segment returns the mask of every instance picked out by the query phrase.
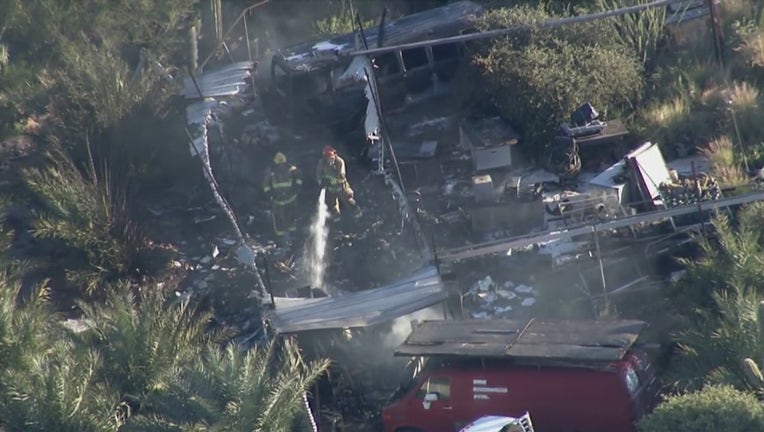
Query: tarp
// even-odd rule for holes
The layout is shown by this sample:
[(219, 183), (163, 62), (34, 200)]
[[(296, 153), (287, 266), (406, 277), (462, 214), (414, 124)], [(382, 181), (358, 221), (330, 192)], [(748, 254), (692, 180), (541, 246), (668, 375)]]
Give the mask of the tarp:
[(275, 308), (266, 312), (266, 316), (274, 331), (281, 334), (313, 330), (351, 328), (364, 327), (393, 320), (441, 302), (448, 296), (437, 270), (433, 265), (422, 269), (407, 279), (379, 288), (332, 297), (314, 298), (288, 298), (278, 297), (274, 299)]

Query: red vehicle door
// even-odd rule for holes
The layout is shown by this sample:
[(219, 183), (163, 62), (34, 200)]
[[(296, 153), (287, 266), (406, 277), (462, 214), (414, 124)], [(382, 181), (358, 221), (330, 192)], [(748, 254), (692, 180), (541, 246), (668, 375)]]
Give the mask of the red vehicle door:
[(455, 431), (453, 410), (452, 391), (453, 381), (450, 377), (439, 376), (430, 376), (423, 382), (413, 398), (409, 400), (409, 411), (412, 421), (411, 423), (422, 427), (424, 431)]

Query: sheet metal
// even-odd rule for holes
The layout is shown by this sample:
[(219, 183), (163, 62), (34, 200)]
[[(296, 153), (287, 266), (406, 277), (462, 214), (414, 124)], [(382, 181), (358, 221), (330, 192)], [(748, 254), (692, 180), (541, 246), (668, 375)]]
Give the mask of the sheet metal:
[(430, 356), (447, 355), (467, 357), (508, 358), (541, 362), (548, 361), (611, 362), (619, 360), (634, 343), (647, 323), (635, 320), (593, 321), (563, 321), (531, 319), (527, 321), (505, 320), (427, 321), (419, 324), (403, 344), (396, 349), (395, 355), (418, 356)]
[(247, 90), (251, 85), (251, 79), (255, 70), (255, 62), (237, 62), (205, 73), (197, 77), (192, 78), (190, 77), (185, 78), (183, 82), (183, 87), (178, 93), (188, 99), (206, 98), (225, 96), (233, 96)]
[[(215, 118), (227, 104), (224, 100), (215, 99), (214, 96), (232, 96), (238, 94), (248, 87), (237, 84), (245, 77), (251, 77), (255, 67), (255, 62), (238, 62), (206, 73), (196, 78), (196, 85), (190, 77), (185, 82), (186, 89), (179, 93), (190, 99), (200, 99), (199, 91), (196, 86), (200, 87), (204, 98), (189, 104), (186, 108), (186, 117), (188, 128), (190, 150), (193, 157), (199, 156), (203, 166), (203, 173), (220, 208), (226, 213), (239, 240), (239, 245), (236, 251), (236, 257), (240, 263), (249, 267), (253, 270), (256, 278), (256, 283), (260, 295), (265, 294), (265, 286), (255, 263), (255, 257), (261, 249), (261, 245), (249, 243), (243, 235), (236, 217), (231, 207), (218, 189), (210, 161), (210, 147), (208, 137), (208, 129), (212, 126), (223, 127)], [(187, 94), (189, 83), (193, 86), (193, 92)]]
[(335, 329), (364, 327), (389, 321), (439, 303), (448, 296), (437, 270), (433, 265), (419, 271), (405, 280), (389, 285), (365, 291), (346, 294), (334, 297), (312, 298), (275, 298), (275, 308), (266, 312), (266, 316), (274, 331), (281, 334), (324, 329)]
[[(386, 23), (384, 33), (384, 44), (389, 45), (440, 37), (457, 35), (461, 31), (472, 27), (472, 19), (483, 10), (481, 6), (470, 1), (458, 1), (442, 7), (427, 10), (403, 17)], [(356, 51), (356, 35), (351, 33), (330, 38), (324, 41), (304, 43), (282, 49), (274, 60), (286, 68), (296, 72), (307, 72), (336, 64), (342, 61), (338, 56)], [(377, 47), (379, 25), (364, 30), (364, 35), (369, 47)]]

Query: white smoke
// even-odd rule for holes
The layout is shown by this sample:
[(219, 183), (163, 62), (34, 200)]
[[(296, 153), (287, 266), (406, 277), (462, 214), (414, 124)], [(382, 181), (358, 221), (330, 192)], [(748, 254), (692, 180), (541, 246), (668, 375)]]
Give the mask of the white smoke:
[(405, 341), (412, 330), (412, 322), (419, 322), (427, 320), (441, 320), (445, 319), (442, 306), (439, 305), (424, 309), (396, 319), (392, 322), (390, 333), (384, 337), (384, 345), (390, 348), (395, 348)]

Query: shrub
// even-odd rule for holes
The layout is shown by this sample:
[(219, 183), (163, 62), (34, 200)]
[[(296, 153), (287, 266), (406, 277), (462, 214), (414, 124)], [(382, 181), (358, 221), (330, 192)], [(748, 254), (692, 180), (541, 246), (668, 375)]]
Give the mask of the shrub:
[(721, 136), (712, 140), (705, 146), (698, 148), (700, 153), (708, 158), (711, 163), (711, 174), (717, 181), (722, 188), (738, 186), (743, 185), (749, 182), (748, 177), (741, 167), (742, 165), (736, 159), (736, 154), (740, 154), (730, 138), (726, 136)]
[(713, 169), (724, 167), (728, 167), (734, 164), (735, 149), (731, 140), (726, 136), (720, 136), (710, 141), (706, 146), (699, 148), (700, 153), (707, 157), (710, 161)]
[(727, 130), (735, 133), (736, 138), (743, 142), (739, 143), (746, 148), (759, 142), (764, 134), (764, 112), (760, 108), (760, 96), (757, 88), (745, 82), (734, 82), (728, 87), (724, 93), (726, 100), (726, 109), (724, 113), (725, 123)]
[(81, 172), (65, 151), (55, 146), (47, 154), (47, 166), (43, 169), (29, 169), (23, 172), (24, 182), (40, 203), (40, 209), (33, 228), (33, 235), (38, 238), (52, 240), (54, 244), (51, 254), (59, 254), (64, 251), (72, 261), (67, 269), (67, 277), (70, 282), (82, 285), (87, 293), (91, 294), (101, 286), (102, 282), (126, 277), (136, 269), (138, 260), (146, 245), (144, 239), (129, 219), (125, 188), (109, 176), (108, 166), (99, 174), (92, 162), (85, 175)]
[[(578, 105), (588, 101), (606, 117), (630, 110), (643, 90), (642, 67), (631, 51), (618, 42), (612, 27), (600, 21), (577, 25), (567, 26), (563, 29), (544, 30), (536, 28), (526, 28), (507, 37), (495, 39), (485, 45), (478, 45), (472, 61), (482, 73), (487, 81), (487, 96), (510, 122), (523, 133), (524, 139), (538, 150), (549, 142), (560, 122), (565, 120)], [(541, 8), (521, 6), (490, 11), (478, 20), (478, 27), (486, 29), (539, 22), (553, 17)]]
[[(655, 60), (659, 44), (665, 37), (666, 8), (653, 8), (634, 14), (625, 15), (608, 21), (614, 26), (616, 35), (624, 45), (633, 49), (638, 59), (645, 65)], [(598, 5), (601, 10), (612, 10), (627, 6), (622, 0), (597, 0)], [(647, 0), (638, 0), (635, 4), (647, 4)]]
[(741, 389), (748, 389), (744, 370), (741, 366), (741, 359), (756, 356), (759, 344), (757, 321), (758, 294), (752, 290), (728, 289), (729, 292), (718, 292), (713, 294), (714, 302), (712, 306), (688, 315), (680, 330), (674, 335), (679, 348), (677, 353), (672, 359), (667, 376), (676, 388), (696, 390), (707, 384), (731, 385)]
[[(344, 34), (352, 32), (356, 29), (357, 24), (356, 19), (356, 14), (353, 5), (352, 0), (342, 0), (340, 10), (335, 14), (323, 19), (316, 21), (314, 25), (315, 29), (315, 35), (320, 37)], [(375, 25), (375, 20), (362, 20), (362, 25), (365, 30)]]
[(727, 386), (709, 386), (697, 392), (682, 395), (670, 396), (640, 423), (639, 430), (643, 432), (673, 432), (677, 431), (712, 432), (722, 431), (753, 432), (764, 430), (764, 409), (752, 394), (739, 391)]

